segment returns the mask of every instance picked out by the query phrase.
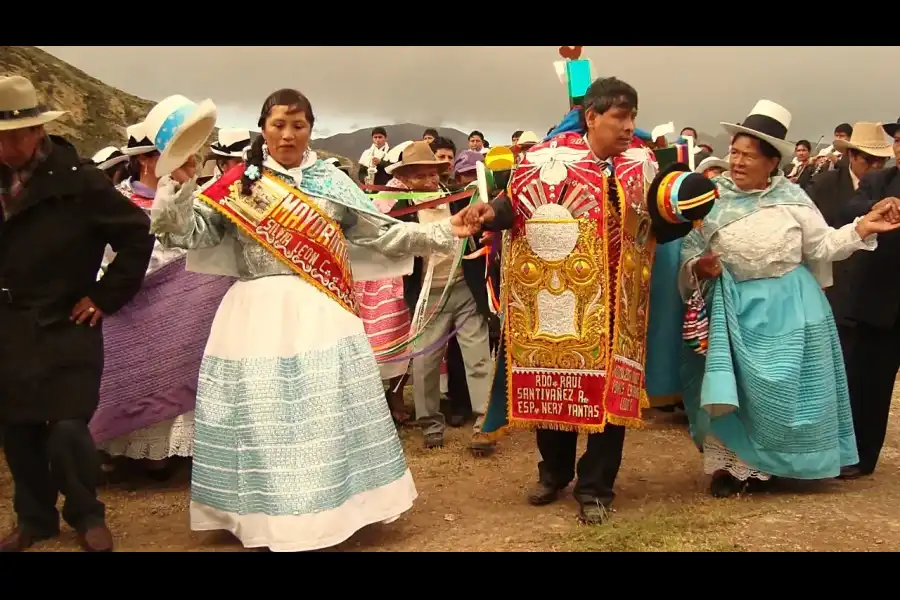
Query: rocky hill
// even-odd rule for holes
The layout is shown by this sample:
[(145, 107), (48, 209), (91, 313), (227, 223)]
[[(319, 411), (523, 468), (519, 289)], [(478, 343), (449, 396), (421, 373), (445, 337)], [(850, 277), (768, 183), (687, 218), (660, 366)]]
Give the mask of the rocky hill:
[[(36, 86), (41, 101), (53, 109), (70, 111), (68, 115), (47, 125), (48, 132), (66, 137), (73, 143), (83, 157), (89, 157), (102, 148), (111, 145), (122, 145), (126, 142), (125, 127), (143, 119), (152, 107), (154, 102), (140, 98), (108, 85), (46, 52), (32, 46), (0, 46), (0, 75), (21, 75), (27, 77)], [(335, 156), (325, 148), (323, 152), (316, 146), (321, 157)], [(338, 156), (343, 162), (351, 162), (342, 156)]]
[(48, 125), (47, 129), (52, 133), (62, 135), (71, 141), (83, 156), (88, 157), (103, 147), (122, 144), (125, 140), (125, 127), (141, 120), (153, 106), (153, 102), (132, 95), (107, 85), (65, 62), (37, 48), (28, 46), (0, 46), (0, 73), (5, 75), (16, 74), (29, 78), (37, 88), (42, 101), (53, 109), (67, 110), (70, 114)]
[[(318, 149), (322, 149), (332, 153), (347, 157), (354, 161), (358, 160), (362, 153), (371, 146), (371, 127), (348, 133), (343, 133), (321, 138), (314, 139), (311, 145)], [(417, 124), (405, 123), (406, 124), (384, 125), (388, 135), (388, 144), (395, 145), (410, 140), (420, 140), (425, 129), (431, 126)], [(441, 135), (450, 139), (456, 144), (458, 150), (466, 149), (468, 134), (453, 128), (435, 127)]]

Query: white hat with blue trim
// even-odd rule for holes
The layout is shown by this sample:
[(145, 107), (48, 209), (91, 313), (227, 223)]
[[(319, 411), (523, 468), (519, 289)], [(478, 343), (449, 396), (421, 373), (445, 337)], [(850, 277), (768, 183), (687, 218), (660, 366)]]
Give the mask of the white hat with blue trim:
[(161, 177), (170, 173), (179, 168), (204, 145), (214, 130), (217, 116), (216, 106), (209, 98), (198, 104), (181, 95), (173, 95), (161, 101), (149, 112), (144, 122), (144, 131), (160, 153), (155, 170), (156, 177)]

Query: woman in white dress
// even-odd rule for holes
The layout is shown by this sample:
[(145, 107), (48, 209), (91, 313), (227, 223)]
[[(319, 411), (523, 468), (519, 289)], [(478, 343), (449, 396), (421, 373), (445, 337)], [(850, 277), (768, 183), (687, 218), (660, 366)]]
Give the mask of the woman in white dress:
[[(411, 507), (417, 493), (386, 403), (378, 367), (360, 319), (246, 233), (229, 222), (220, 211), (196, 199), (197, 185), (179, 170), (162, 180), (152, 212), (152, 230), (166, 245), (191, 249), (225, 248), (233, 254), (241, 279), (228, 291), (217, 312), (201, 367), (196, 408), (196, 433), (192, 486), (191, 525), (194, 530), (229, 530), (247, 547), (266, 547), (273, 551), (302, 551), (334, 546), (368, 524), (393, 521)], [(380, 214), (350, 177), (320, 160), (308, 147), (314, 116), (310, 102), (296, 90), (279, 90), (266, 99), (258, 121), (263, 133), (250, 148), (240, 184), (246, 196), (260, 176), (274, 176), (308, 196), (339, 227), (349, 246), (394, 258), (454, 250), (459, 237), (473, 233), (459, 219), (426, 225), (396, 222)]]

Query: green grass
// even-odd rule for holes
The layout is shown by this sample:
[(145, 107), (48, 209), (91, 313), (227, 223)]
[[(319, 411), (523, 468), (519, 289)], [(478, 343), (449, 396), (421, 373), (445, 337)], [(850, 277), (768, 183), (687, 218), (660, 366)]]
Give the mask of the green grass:
[(751, 515), (741, 509), (732, 502), (701, 502), (691, 505), (667, 508), (658, 506), (643, 510), (620, 519), (614, 514), (612, 519), (602, 526), (581, 526), (568, 539), (565, 545), (567, 551), (602, 552), (680, 552), (684, 551), (723, 552), (748, 551), (735, 541), (738, 526)]

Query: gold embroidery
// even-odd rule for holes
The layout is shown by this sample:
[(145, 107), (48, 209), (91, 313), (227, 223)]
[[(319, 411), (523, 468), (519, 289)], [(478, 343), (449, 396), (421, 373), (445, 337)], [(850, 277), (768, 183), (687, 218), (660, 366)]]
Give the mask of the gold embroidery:
[[(607, 281), (603, 275), (607, 270), (604, 239), (598, 232), (596, 222), (584, 218), (552, 223), (542, 222), (541, 226), (553, 228), (576, 224), (578, 234), (574, 249), (560, 260), (542, 260), (529, 243), (528, 236), (518, 236), (509, 243), (508, 298), (505, 318), (509, 328), (509, 352), (515, 366), (527, 368), (548, 368), (604, 371), (606, 367), (609, 343), (607, 332)], [(536, 224), (529, 221), (525, 227)], [(554, 235), (552, 229), (545, 235)]]

